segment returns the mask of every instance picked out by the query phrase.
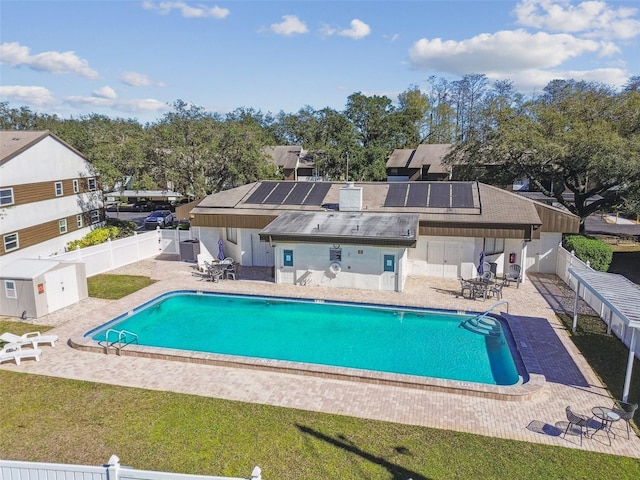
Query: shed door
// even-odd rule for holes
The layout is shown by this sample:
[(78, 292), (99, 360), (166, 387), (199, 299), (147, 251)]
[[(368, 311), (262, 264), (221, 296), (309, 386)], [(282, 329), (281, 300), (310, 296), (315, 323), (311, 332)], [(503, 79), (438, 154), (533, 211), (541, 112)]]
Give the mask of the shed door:
[(79, 295), (76, 274), (76, 268), (71, 266), (45, 273), (44, 278), (47, 303), (47, 314), (75, 303), (79, 301)]
[(392, 254), (383, 254), (383, 271), (381, 277), (381, 290), (396, 291), (397, 289), (397, 273), (396, 256)]

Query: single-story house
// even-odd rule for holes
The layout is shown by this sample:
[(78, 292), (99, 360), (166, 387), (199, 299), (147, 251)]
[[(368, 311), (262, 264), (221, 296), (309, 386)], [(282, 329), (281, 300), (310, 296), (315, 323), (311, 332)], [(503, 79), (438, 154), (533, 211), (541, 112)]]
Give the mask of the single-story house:
[(307, 284), (368, 289), (401, 291), (408, 275), (469, 278), (475, 276), (481, 252), (497, 275), (501, 275), (513, 263), (520, 264), (524, 271), (555, 273), (557, 250), (564, 233), (578, 233), (579, 218), (566, 211), (536, 202), (499, 188), (476, 182), (437, 181), (433, 182), (354, 183), (324, 182), (260, 181), (210, 195), (191, 210), (193, 236), (200, 240), (200, 261), (218, 257), (220, 239), (226, 256), (231, 256), (242, 265), (274, 267), (274, 282), (289, 284)]

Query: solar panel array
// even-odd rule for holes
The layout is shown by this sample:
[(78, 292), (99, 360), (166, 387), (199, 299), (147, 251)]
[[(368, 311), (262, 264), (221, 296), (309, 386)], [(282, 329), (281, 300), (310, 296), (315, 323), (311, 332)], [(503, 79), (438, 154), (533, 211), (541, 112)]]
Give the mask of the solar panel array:
[(474, 208), (473, 183), (435, 182), (426, 183), (420, 182), (411, 182), (409, 183), (390, 183), (384, 205), (386, 207), (410, 207), (433, 208)]
[(331, 187), (331, 183), (311, 182), (263, 182), (258, 187), (249, 197), (246, 202), (252, 204), (279, 205), (321, 205), (326, 195)]

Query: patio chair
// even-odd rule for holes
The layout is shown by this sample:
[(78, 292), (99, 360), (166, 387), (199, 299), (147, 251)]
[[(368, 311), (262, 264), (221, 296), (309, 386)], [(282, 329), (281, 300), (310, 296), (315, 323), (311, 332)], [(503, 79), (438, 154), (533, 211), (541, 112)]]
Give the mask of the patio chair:
[(488, 292), (490, 296), (495, 296), (497, 300), (501, 300), (502, 296), (502, 290), (504, 286), (504, 281), (499, 283), (495, 283), (489, 287), (489, 292)]
[(521, 281), (521, 269), (520, 265), (516, 264), (510, 265), (508, 270), (504, 277), (505, 282), (506, 280), (506, 285), (509, 285), (509, 282), (516, 282), (517, 288), (519, 288), (519, 284)]
[(633, 418), (635, 413), (638, 408), (638, 403), (633, 404), (627, 403), (620, 401), (615, 401), (612, 407), (612, 411), (616, 413), (620, 416), (620, 419), (626, 421), (627, 438), (630, 439), (630, 422)]
[(37, 361), (41, 360), (40, 359), (41, 353), (41, 349), (22, 349), (22, 345), (15, 343), (7, 343), (0, 351), (0, 363), (11, 360), (15, 361), (16, 365), (20, 365), (22, 359), (27, 358), (33, 358)]
[(23, 345), (31, 345), (35, 349), (41, 344), (48, 344), (53, 347), (58, 339), (58, 335), (42, 335), (39, 331), (25, 333), (21, 336), (8, 332), (6, 332), (0, 335), (0, 340), (9, 343), (13, 343)]
[(224, 269), (217, 265), (213, 265), (208, 268), (209, 281), (218, 282), (219, 280), (224, 279)]
[(566, 406), (566, 416), (569, 423), (564, 433), (563, 437), (565, 439), (567, 432), (571, 429), (573, 433), (573, 426), (579, 427), (580, 433), (580, 445), (582, 445), (582, 437), (588, 435), (588, 427), (589, 417), (579, 414), (573, 412), (570, 406)]
[(235, 262), (225, 266), (224, 271), (223, 270), (225, 279), (231, 279), (236, 280), (236, 266)]
[(468, 293), (468, 298), (474, 298), (474, 286), (470, 281), (466, 280), (461, 277), (458, 277), (461, 285), (460, 297), (461, 295), (464, 299), (465, 297), (465, 291), (469, 292)]

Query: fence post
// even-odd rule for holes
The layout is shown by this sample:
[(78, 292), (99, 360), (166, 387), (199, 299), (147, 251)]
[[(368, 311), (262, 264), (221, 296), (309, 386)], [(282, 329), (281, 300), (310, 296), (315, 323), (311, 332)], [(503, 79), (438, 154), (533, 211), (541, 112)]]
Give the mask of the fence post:
[(120, 467), (119, 458), (114, 453), (110, 458), (105, 466), (107, 467), (107, 480), (119, 480), (119, 471)]
[(261, 474), (261, 470), (259, 466), (255, 466), (251, 474), (251, 480), (262, 480)]
[(138, 261), (140, 260), (139, 247), (139, 241), (137, 232), (134, 231), (133, 234), (134, 239), (135, 243), (136, 251), (136, 261)]
[(110, 265), (110, 269), (113, 269), (114, 267), (113, 247), (112, 242), (110, 238), (108, 238), (107, 241), (108, 249), (109, 253)]
[(78, 257), (77, 259), (78, 261), (82, 261), (82, 254), (80, 245), (78, 245), (76, 246), (77, 256)]

